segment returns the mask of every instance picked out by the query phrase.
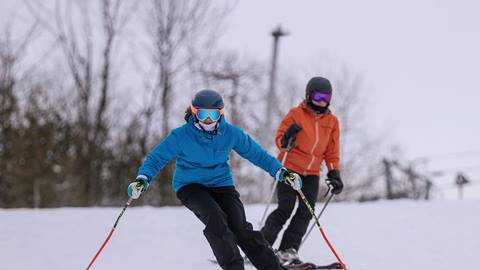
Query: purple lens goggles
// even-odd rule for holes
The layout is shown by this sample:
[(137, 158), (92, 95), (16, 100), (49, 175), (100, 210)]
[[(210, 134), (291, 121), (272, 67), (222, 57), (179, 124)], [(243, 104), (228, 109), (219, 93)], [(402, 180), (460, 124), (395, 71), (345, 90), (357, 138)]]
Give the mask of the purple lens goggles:
[(311, 99), (314, 101), (319, 102), (323, 100), (324, 101), (327, 103), (330, 103), (332, 95), (331, 93), (326, 93), (313, 91), (311, 95)]

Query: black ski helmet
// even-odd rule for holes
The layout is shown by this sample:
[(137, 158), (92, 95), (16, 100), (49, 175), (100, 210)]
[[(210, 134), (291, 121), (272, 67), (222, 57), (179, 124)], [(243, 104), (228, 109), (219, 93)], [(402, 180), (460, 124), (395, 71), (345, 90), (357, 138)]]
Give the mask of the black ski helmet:
[(224, 103), (222, 98), (220, 94), (217, 92), (213, 90), (209, 89), (205, 89), (197, 92), (194, 97), (192, 101), (192, 106), (196, 108), (219, 108), (219, 109), (224, 107)]
[(321, 77), (312, 77), (308, 82), (306, 88), (306, 100), (310, 100), (310, 97), (313, 91), (327, 93), (332, 93), (332, 87), (330, 82), (328, 79)]

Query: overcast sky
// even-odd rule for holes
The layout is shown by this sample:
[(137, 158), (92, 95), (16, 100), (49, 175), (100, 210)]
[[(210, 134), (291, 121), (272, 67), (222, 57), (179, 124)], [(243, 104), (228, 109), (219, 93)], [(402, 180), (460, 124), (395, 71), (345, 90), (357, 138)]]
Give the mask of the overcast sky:
[(421, 0), (393, 1), (371, 0), (301, 1), (269, 0), (265, 1), (239, 1), (233, 13), (228, 20), (229, 27), (224, 39), (225, 45), (259, 57), (268, 61), (271, 53), (271, 30), (280, 23), (291, 34), (281, 40), (280, 62), (283, 68), (301, 69), (318, 66), (323, 56), (331, 56), (350, 65), (355, 70), (362, 73), (371, 88), (365, 93), (369, 99), (369, 117), (378, 132), (388, 131), (391, 142), (396, 142), (404, 147), (409, 157), (428, 156), (442, 156), (432, 162), (446, 168), (463, 167), (479, 167), (470, 170), (472, 174), (480, 175), (480, 153), (447, 158), (449, 153), (466, 152), (480, 149), (480, 6), (480, 2), (472, 0)]

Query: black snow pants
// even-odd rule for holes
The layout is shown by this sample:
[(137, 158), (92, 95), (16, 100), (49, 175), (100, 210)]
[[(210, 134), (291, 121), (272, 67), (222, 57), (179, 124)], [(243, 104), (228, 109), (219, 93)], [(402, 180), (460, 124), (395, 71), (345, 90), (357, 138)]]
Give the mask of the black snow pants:
[(246, 217), (243, 205), (239, 198), (239, 194), (233, 186), (221, 187), (208, 187), (198, 184), (192, 184), (183, 187), (177, 192), (177, 196), (183, 204), (195, 214), (205, 225), (203, 232), (210, 245), (217, 260), (222, 269), (227, 270), (231, 270), (244, 269), (244, 261), (238, 249), (237, 244), (241, 248), (252, 263), (257, 269), (266, 270), (278, 270), (283, 269), (273, 251), (261, 232), (253, 230), (252, 225), (246, 221)]
[[(279, 233), (284, 225), (290, 217), (294, 209), (296, 201), (298, 197), (297, 192), (287, 185), (283, 183), (279, 183), (277, 187), (278, 206), (267, 218), (264, 226), (261, 230), (270, 245), (273, 245)], [(284, 250), (290, 248), (294, 248), (298, 251), (302, 238), (306, 232), (309, 222), (312, 217), (308, 209), (300, 199), (299, 205), (288, 227), (284, 233), (278, 250)], [(305, 196), (312, 207), (314, 207), (318, 193), (319, 187), (319, 176), (312, 175), (304, 176), (302, 174), (302, 190)]]

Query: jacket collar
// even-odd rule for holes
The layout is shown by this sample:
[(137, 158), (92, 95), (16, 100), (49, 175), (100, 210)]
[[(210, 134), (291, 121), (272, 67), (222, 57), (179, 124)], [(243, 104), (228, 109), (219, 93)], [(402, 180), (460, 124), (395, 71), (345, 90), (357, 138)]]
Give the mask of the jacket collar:
[[(304, 109), (302, 110), (307, 110), (309, 112), (316, 113), (318, 112), (316, 112), (311, 108), (307, 105), (306, 100), (303, 100), (298, 106), (298, 107)], [(320, 115), (328, 115), (332, 113), (330, 109), (331, 108), (326, 108), (328, 109), (325, 111), (326, 112)]]
[(213, 136), (220, 135), (222, 135), (224, 132), (227, 124), (224, 114), (221, 118), (218, 125), (216, 134), (212, 132), (208, 132), (203, 130), (196, 127), (195, 124), (194, 116), (192, 115), (191, 115), (188, 120), (188, 124), (189, 128), (195, 132), (197, 134), (202, 135), (207, 138), (213, 138)]

